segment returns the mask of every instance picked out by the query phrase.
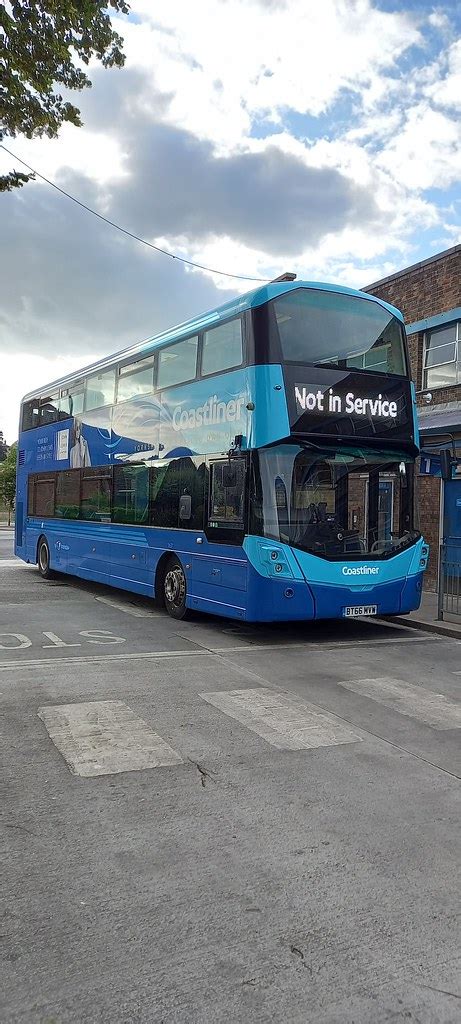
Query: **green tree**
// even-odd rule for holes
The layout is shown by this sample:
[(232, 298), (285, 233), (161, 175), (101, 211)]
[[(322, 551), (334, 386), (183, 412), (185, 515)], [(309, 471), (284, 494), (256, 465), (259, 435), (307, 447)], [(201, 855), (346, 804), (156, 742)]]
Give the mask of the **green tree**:
[[(122, 49), (123, 39), (112, 27), (109, 8), (124, 14), (130, 13), (127, 0), (9, 0), (6, 4), (0, 1), (0, 139), (21, 134), (31, 138), (43, 136), (56, 137), (63, 121), (81, 127), (80, 110), (60, 95), (59, 86), (72, 90), (81, 90), (92, 85), (80, 64), (87, 65), (94, 55), (107, 68), (123, 66), (125, 59)], [(0, 177), (0, 191), (10, 190), (27, 182), (33, 175), (15, 171)]]
[(6, 507), (8, 514), (8, 525), (11, 525), (11, 518), (14, 507), (16, 488), (16, 467), (17, 445), (15, 442), (11, 447), (5, 460), (0, 465), (0, 500)]
[(0, 463), (6, 459), (8, 452), (8, 447), (5, 442), (3, 433), (0, 429)]

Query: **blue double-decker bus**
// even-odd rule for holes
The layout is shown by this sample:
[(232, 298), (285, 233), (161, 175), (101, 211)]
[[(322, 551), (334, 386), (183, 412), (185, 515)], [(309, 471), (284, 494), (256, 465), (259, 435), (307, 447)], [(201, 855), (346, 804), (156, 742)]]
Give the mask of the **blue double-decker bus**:
[(16, 512), (16, 555), (37, 566), (43, 577), (59, 571), (156, 598), (178, 620), (194, 609), (249, 621), (305, 620), (405, 613), (418, 607), (428, 550), (415, 524), (415, 459), (418, 453), (416, 408), (402, 317), (398, 310), (368, 294), (333, 285), (279, 280), (25, 396), (21, 409)]

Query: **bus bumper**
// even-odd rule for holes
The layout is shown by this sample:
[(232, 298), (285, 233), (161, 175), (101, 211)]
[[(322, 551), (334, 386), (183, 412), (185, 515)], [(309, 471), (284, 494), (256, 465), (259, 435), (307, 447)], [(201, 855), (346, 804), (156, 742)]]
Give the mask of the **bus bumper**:
[(350, 588), (338, 588), (305, 581), (289, 581), (267, 580), (260, 577), (256, 580), (252, 579), (253, 573), (250, 568), (247, 608), (245, 618), (249, 621), (297, 621), (319, 619), (340, 619), (345, 617), (345, 608), (376, 605), (376, 616), (404, 614), (420, 607), (423, 573), (374, 587), (365, 593), (361, 591), (354, 591)]
[(373, 606), (375, 616), (407, 613), (418, 608), (421, 600), (423, 574), (427, 560), (428, 550), (422, 539), (413, 546), (384, 562), (364, 560), (364, 568), (349, 572), (356, 563), (333, 563), (275, 542), (253, 537), (246, 539), (244, 545), (249, 562), (249, 572), (246, 619), (250, 621), (336, 619), (345, 618), (346, 609)]

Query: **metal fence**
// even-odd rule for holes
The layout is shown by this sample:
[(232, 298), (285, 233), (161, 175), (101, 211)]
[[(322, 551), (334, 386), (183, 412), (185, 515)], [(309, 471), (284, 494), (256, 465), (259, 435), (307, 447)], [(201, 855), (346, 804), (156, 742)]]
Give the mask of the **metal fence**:
[(461, 537), (456, 547), (451, 544), (442, 544), (440, 548), (439, 567), (438, 603), (438, 619), (443, 620), (444, 616), (459, 617), (461, 622)]

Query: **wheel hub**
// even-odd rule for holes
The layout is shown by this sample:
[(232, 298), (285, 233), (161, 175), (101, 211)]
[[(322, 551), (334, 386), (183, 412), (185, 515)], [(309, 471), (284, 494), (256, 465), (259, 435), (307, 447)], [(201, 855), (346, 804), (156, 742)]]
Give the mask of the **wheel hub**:
[(178, 567), (177, 567), (168, 571), (165, 578), (164, 590), (166, 599), (170, 604), (174, 604), (176, 606), (180, 606), (183, 602), (185, 594), (185, 578), (182, 570)]

